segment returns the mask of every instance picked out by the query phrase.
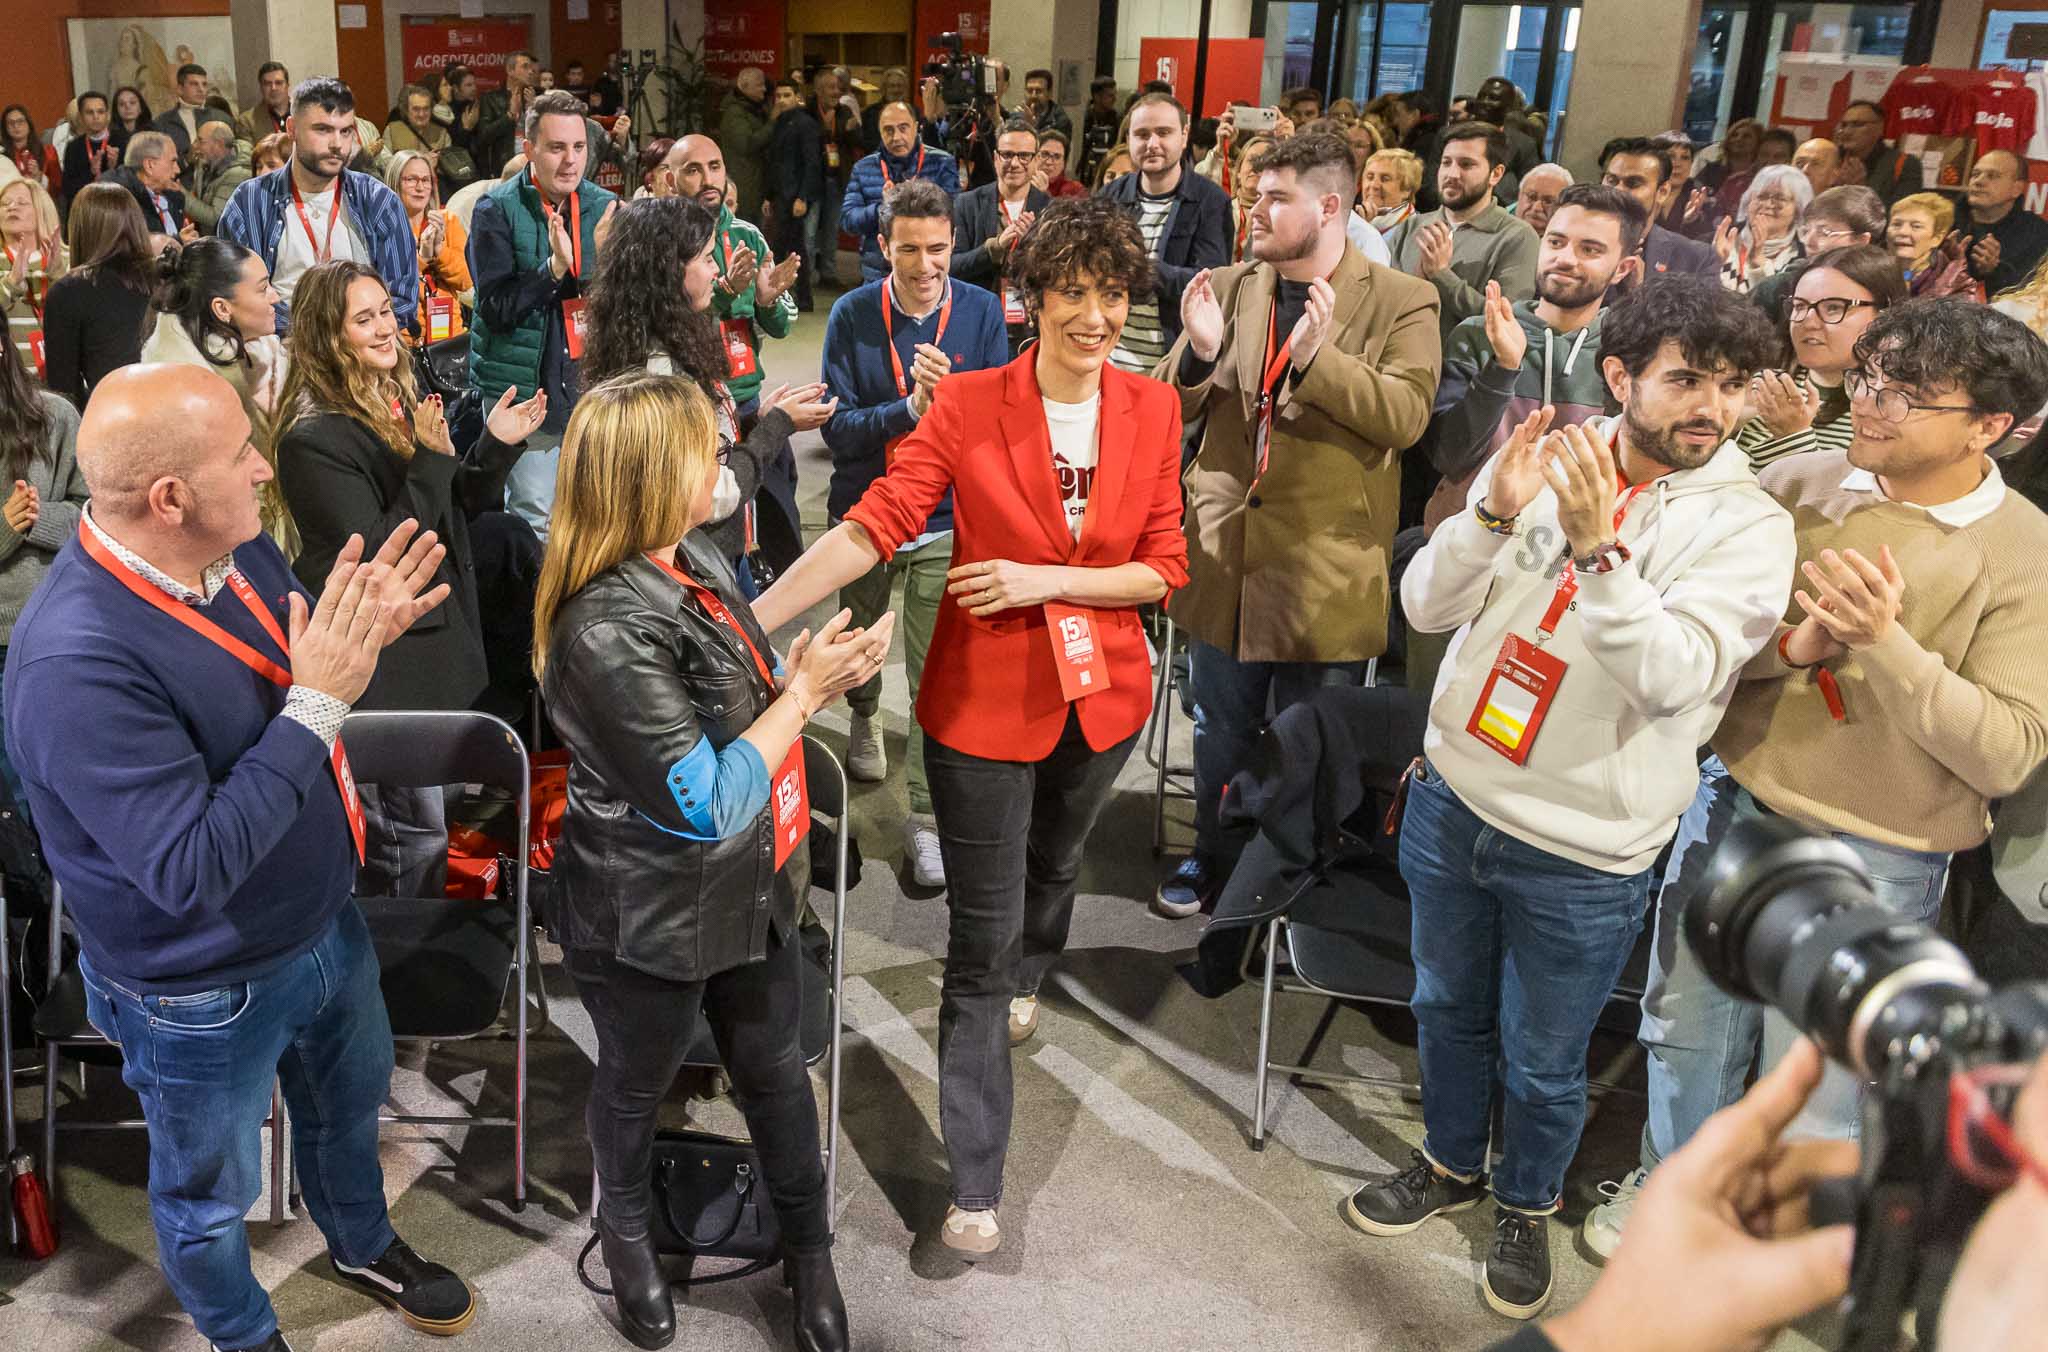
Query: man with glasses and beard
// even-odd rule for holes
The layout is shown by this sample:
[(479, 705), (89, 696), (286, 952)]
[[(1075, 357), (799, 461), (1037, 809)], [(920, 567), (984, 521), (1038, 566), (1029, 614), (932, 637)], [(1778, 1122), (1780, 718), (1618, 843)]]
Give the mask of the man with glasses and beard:
[(950, 274), (957, 280), (969, 282), (1001, 295), (1011, 354), (1034, 332), (1019, 293), (1003, 279), (1009, 259), (1051, 199), (1033, 179), (1040, 135), (1028, 122), (1018, 119), (1006, 123), (996, 135), (994, 155), (996, 179), (956, 197), (953, 206), (955, 245)]
[(1196, 848), (1158, 887), (1153, 909), (1167, 918), (1187, 917), (1211, 905), (1250, 835), (1225, 828), (1217, 811), (1223, 787), (1244, 765), (1272, 705), (1284, 710), (1327, 685), (1356, 685), (1367, 661), (1385, 650), (1389, 599), (1388, 565), (1399, 497), (1400, 452), (1422, 434), (1439, 371), (1435, 292), (1427, 285), (1367, 260), (1345, 236), (1357, 185), (1347, 141), (1337, 135), (1311, 132), (1281, 141), (1247, 167), (1258, 177), (1247, 262), (1194, 275), (1179, 303), (1184, 332), (1154, 375), (1179, 387), (1183, 422), (1205, 424), (1198, 453), (1185, 477), (1189, 583), (1172, 596), (1170, 614), (1187, 634), (1194, 715)]
[[(1412, 630), (1455, 633), (1434, 688), (1421, 763), (1407, 778), (1399, 866), (1410, 889), (1425, 1138), (1408, 1167), (1369, 1180), (1344, 1207), (1351, 1224), (1370, 1235), (1405, 1235), (1435, 1215), (1476, 1206), (1491, 1192), (1497, 1211), (1481, 1283), (1489, 1307), (1510, 1318), (1533, 1319), (1552, 1294), (1548, 1231), (1585, 1120), (1587, 1043), (1642, 926), (1654, 862), (1697, 787), (1696, 748), (1711, 735), (1745, 666), (1770, 644), (1791, 591), (1794, 544), (1791, 516), (1759, 487), (1734, 436), (1750, 375), (1775, 354), (1777, 337), (1756, 307), (1703, 278), (1651, 279), (1604, 315), (1600, 367), (1620, 414), (1550, 432), (1551, 409), (1524, 418), (1474, 483), (1467, 508), (1444, 522), (1408, 566), (1400, 590)], [(1495, 1082), (1506, 1090), (1500, 1164), (1487, 1179)]]
[[(1792, 455), (1765, 468), (1761, 485), (1792, 513), (1801, 588), (1759, 656), (1743, 670), (1679, 827), (1660, 897), (1660, 915), (1639, 1036), (1647, 1052), (1649, 1105), (1638, 1168), (1586, 1219), (1586, 1240), (1598, 1254), (1612, 1253), (1644, 1181), (1719, 1108), (1739, 1097), (1752, 1059), (1768, 1071), (1801, 1036), (1784, 1017), (1720, 992), (1678, 938), (1679, 920), (1724, 836), (1741, 821), (1779, 814), (1843, 842), (1867, 865), (1877, 901), (1914, 923), (1936, 922), (1951, 856), (1987, 839), (1990, 802), (2018, 792), (2048, 756), (2048, 677), (2037, 652), (2048, 623), (2048, 591), (2039, 584), (2040, 561), (2048, 555), (2048, 517), (2005, 483), (1991, 453), (2048, 399), (2048, 347), (2021, 322), (1963, 298), (1919, 299), (1883, 310), (1858, 341), (1846, 379), (1853, 433), (1846, 449)], [(1859, 1089), (1854, 1077), (1832, 1065), (1790, 1134), (1842, 1138), (1855, 1135)]]
[(1452, 126), (1446, 134), (1438, 168), (1438, 190), (1442, 205), (1436, 210), (1409, 216), (1386, 239), (1396, 268), (1433, 283), (1439, 293), (1441, 336), (1446, 339), (1458, 323), (1483, 311), (1487, 283), (1495, 281), (1511, 303), (1526, 300), (1533, 293), (1539, 242), (1536, 233), (1494, 201), (1493, 193), (1506, 171), (1509, 145), (1501, 129), (1489, 124), (1468, 121)]
[(760, 337), (786, 338), (798, 314), (792, 290), (802, 259), (794, 252), (777, 262), (758, 228), (736, 216), (727, 202), (727, 170), (720, 146), (708, 136), (693, 134), (678, 139), (663, 162), (662, 169), (673, 175), (678, 195), (696, 199), (718, 218), (712, 251), (720, 274), (713, 292), (713, 311), (718, 321), (727, 367), (725, 383), (742, 420), (754, 413), (762, 381), (759, 359)]

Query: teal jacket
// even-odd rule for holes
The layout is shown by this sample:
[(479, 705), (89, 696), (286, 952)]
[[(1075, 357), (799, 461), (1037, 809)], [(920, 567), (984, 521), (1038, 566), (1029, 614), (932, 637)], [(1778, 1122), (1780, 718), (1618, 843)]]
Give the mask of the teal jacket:
[[(573, 271), (556, 280), (549, 265), (550, 249), (540, 196), (530, 175), (524, 174), (487, 192), (473, 218), (467, 255), (477, 294), (470, 342), (470, 373), (487, 409), (508, 386), (515, 386), (522, 401), (544, 384), (551, 385), (547, 431), (565, 426), (577, 383), (563, 347), (561, 302), (580, 296), (580, 279)], [(577, 187), (583, 272), (587, 275), (596, 261), (595, 225), (616, 196), (586, 180)]]
[(736, 404), (744, 405), (757, 396), (763, 382), (758, 353), (762, 336), (779, 339), (787, 337), (798, 314), (791, 289), (786, 291), (767, 309), (758, 308), (754, 284), (735, 294), (729, 293), (724, 284), (730, 257), (742, 247), (752, 250), (764, 275), (771, 260), (765, 239), (756, 227), (734, 216), (729, 206), (720, 208), (714, 254), (719, 270), (719, 283), (714, 290), (713, 310), (721, 324), (731, 320), (745, 321), (749, 345), (757, 353), (753, 375), (726, 380), (727, 388)]

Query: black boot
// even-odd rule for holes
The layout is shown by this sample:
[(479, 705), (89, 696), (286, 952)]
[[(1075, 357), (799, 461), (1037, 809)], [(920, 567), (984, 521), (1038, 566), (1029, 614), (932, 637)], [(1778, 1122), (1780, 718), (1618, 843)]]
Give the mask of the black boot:
[(664, 1348), (673, 1341), (676, 1331), (675, 1311), (669, 1281), (660, 1264), (650, 1236), (630, 1240), (615, 1236), (600, 1218), (596, 1227), (623, 1333), (638, 1347), (649, 1350)]
[(794, 1324), (795, 1343), (800, 1352), (846, 1352), (850, 1345), (845, 1308), (828, 1245), (814, 1250), (788, 1252), (785, 1258), (784, 1281), (792, 1289), (795, 1307)]

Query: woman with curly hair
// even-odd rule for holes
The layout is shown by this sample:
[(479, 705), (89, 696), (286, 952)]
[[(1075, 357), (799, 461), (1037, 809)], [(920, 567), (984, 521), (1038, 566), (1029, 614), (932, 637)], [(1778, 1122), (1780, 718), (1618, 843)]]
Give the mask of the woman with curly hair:
[[(700, 524), (722, 557), (733, 562), (742, 594), (751, 599), (757, 592), (749, 555), (761, 545), (769, 568), (789, 564), (802, 549), (794, 494), (795, 466), (789, 443), (793, 433), (822, 427), (836, 407), (821, 382), (779, 387), (764, 395), (750, 424), (744, 426), (723, 380), (729, 368), (712, 306), (718, 271), (715, 248), (716, 217), (694, 198), (653, 196), (621, 205), (587, 287), (587, 328), (581, 374), (586, 387), (628, 370), (684, 376), (708, 396), (716, 415), (720, 470), (709, 519)], [(765, 489), (776, 512), (759, 512), (756, 495)]]
[[(289, 369), (276, 414), (273, 457), (283, 498), (303, 543), (293, 567), (300, 577), (322, 585), (351, 535), (373, 556), (392, 531), (410, 519), (436, 535), (447, 551), (432, 584), (449, 584), (449, 599), (393, 642), (356, 709), (465, 709), (485, 690), (488, 679), (469, 520), (502, 507), (506, 474), (545, 414), (545, 392), (515, 406), (511, 389), (495, 403), (477, 445), (458, 455), (438, 397), (420, 400), (388, 291), (373, 269), (349, 260), (332, 260), (304, 272), (293, 295)], [(361, 892), (437, 896), (447, 841), (440, 792), (361, 786), (368, 834)]]
[(949, 489), (956, 505), (949, 596), (935, 626), (916, 705), (952, 914), (939, 1017), (940, 1116), (952, 1173), (952, 1203), (939, 1230), (940, 1242), (971, 1261), (994, 1251), (1013, 1101), (1009, 1049), (1036, 1033), (1040, 984), (1066, 944), (1084, 844), (1150, 712), (1150, 660), (1136, 610), (1188, 581), (1180, 489), (1181, 402), (1170, 387), (1108, 365), (1134, 299), (1152, 294), (1155, 268), (1132, 217), (1105, 198), (1060, 200), (1047, 208), (1008, 262), (1008, 278), (1036, 323), (1039, 343), (1005, 367), (947, 375), (882, 477), (753, 607), (765, 630), (777, 629), (914, 540)]

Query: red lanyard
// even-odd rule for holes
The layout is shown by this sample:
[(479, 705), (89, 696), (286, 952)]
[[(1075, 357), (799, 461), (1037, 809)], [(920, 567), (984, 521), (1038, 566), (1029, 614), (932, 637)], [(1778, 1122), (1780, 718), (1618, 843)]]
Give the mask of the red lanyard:
[[(1574, 599), (1578, 585), (1573, 561), (1568, 557), (1563, 565), (1552, 601), (1538, 627), (1539, 638), (1546, 638), (1551, 635)], [(1637, 495), (1649, 484), (1646, 482), (1630, 485), (1618, 482), (1617, 486), (1624, 490), (1613, 515), (1613, 528), (1618, 532), (1629, 507)]]
[[(896, 307), (892, 279), (886, 286), (882, 305), (887, 347), (899, 396), (907, 398), (910, 392), (898, 350), (893, 343), (893, 313)], [(949, 320), (952, 297), (949, 279), (939, 314), (937, 328), (931, 341), (934, 346), (941, 342)]]
[(714, 621), (728, 628), (739, 637), (753, 659), (762, 678), (772, 692), (775, 687), (775, 678), (771, 667), (743, 628), (715, 594), (666, 559), (649, 555), (650, 560), (688, 592)]
[[(80, 540), (83, 550), (139, 598), (205, 638), (277, 686), (288, 690), (294, 684), (291, 672), (224, 629), (194, 607), (178, 601), (142, 577), (101, 542), (89, 526), (81, 525)], [(329, 758), (349, 821), (359, 863), (364, 858), (365, 830), (362, 808), (342, 745), (337, 737)], [(290, 645), (281, 627), (239, 570), (230, 570), (226, 583), (288, 659)]]
[(89, 137), (86, 143), (86, 151), (93, 178), (96, 182), (112, 165), (114, 156), (110, 137), (101, 138), (100, 146), (95, 149)]
[[(574, 191), (568, 197), (572, 246), (572, 259), (571, 274), (580, 279), (581, 265), (580, 196)], [(540, 191), (537, 169), (532, 175), (536, 192), (540, 197), (544, 212), (551, 218), (558, 214), (558, 209), (550, 205)]]
[(288, 175), (295, 210), (305, 232), (309, 245), (314, 251), (314, 261), (316, 265), (328, 261), (331, 256), (332, 237), (341, 214), (342, 205), (339, 179), (335, 185), (325, 242), (316, 239), (312, 225), (294, 175)]
[[(885, 155), (878, 156), (878, 163), (883, 179), (885, 194), (893, 185), (893, 180), (890, 174)], [(926, 146), (920, 141), (918, 149), (917, 160), (911, 178), (920, 177), (924, 162)]]

